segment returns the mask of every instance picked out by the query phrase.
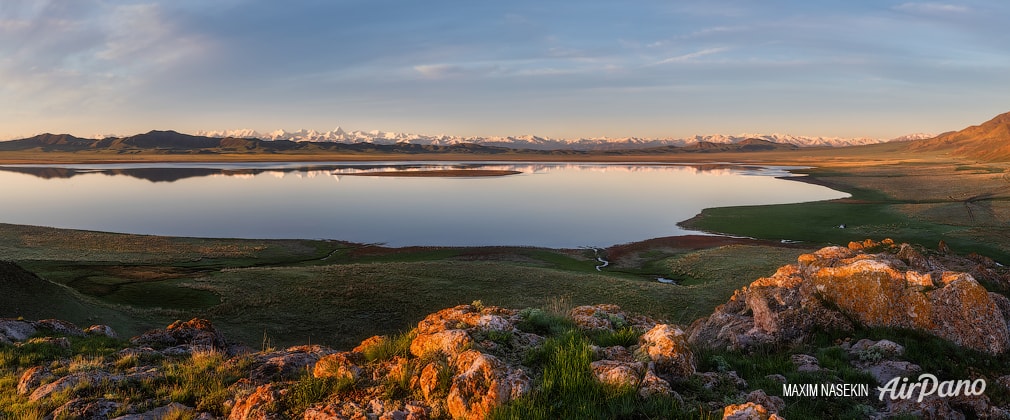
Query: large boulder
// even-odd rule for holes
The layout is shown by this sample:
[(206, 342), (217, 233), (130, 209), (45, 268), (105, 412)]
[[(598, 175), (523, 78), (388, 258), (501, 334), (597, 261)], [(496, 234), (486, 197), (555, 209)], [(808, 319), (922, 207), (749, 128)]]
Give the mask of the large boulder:
[(526, 394), (530, 388), (530, 380), (522, 370), (512, 370), (496, 357), (470, 350), (459, 355), (455, 363), (455, 368), (458, 373), (453, 379), (446, 401), (449, 413), (456, 419), (484, 419), (497, 406)]
[(148, 346), (158, 349), (174, 348), (178, 350), (172, 353), (187, 354), (195, 350), (228, 351), (228, 345), (224, 337), (208, 320), (195, 318), (185, 322), (175, 321), (164, 329), (151, 330), (131, 339), (131, 344), (138, 346)]
[(15, 342), (27, 340), (28, 338), (37, 333), (37, 330), (31, 322), (14, 319), (0, 319), (0, 340), (11, 342)]
[(51, 418), (60, 419), (92, 419), (96, 420), (109, 418), (111, 413), (117, 410), (121, 406), (117, 402), (104, 399), (93, 400), (81, 398), (74, 398), (57, 408), (50, 414)]
[(439, 351), (451, 357), (459, 354), (469, 347), (473, 341), (467, 330), (475, 328), (479, 323), (482, 315), (480, 310), (471, 305), (461, 305), (445, 309), (429, 315), (419, 322), (417, 328), (417, 334), (410, 346), (410, 350), (413, 355), (420, 357), (435, 351)]
[[(697, 320), (691, 327), (689, 341), (693, 344), (714, 347), (745, 349), (757, 344), (798, 342), (808, 338), (813, 331), (821, 329), (851, 329), (853, 322), (870, 327), (892, 327), (913, 329), (929, 333), (963, 346), (992, 354), (1000, 354), (1010, 348), (1007, 315), (1010, 309), (1002, 296), (990, 293), (968, 273), (942, 271), (945, 267), (969, 264), (952, 255), (928, 256), (905, 243), (898, 247), (891, 242), (867, 242), (853, 244), (850, 248), (830, 247), (799, 256), (797, 263), (780, 268), (774, 275), (756, 280), (749, 286), (736, 291), (730, 301), (718, 307), (711, 316)], [(867, 253), (866, 249), (884, 249), (877, 253)]]
[(277, 384), (267, 384), (258, 387), (251, 393), (241, 398), (237, 398), (229, 416), (229, 420), (265, 420), (282, 419), (286, 417), (282, 413), (278, 413), (278, 409), (283, 398), (289, 391), (281, 387)]
[(636, 353), (652, 362), (656, 374), (667, 379), (683, 379), (695, 373), (695, 364), (694, 356), (687, 343), (687, 335), (679, 328), (674, 325), (666, 324), (658, 324), (640, 337), (639, 346)]
[(256, 383), (264, 383), (274, 381), (295, 379), (306, 371), (313, 371), (317, 362), (323, 357), (336, 353), (333, 349), (317, 345), (294, 346), (285, 350), (256, 354), (253, 358), (250, 368), (249, 378)]

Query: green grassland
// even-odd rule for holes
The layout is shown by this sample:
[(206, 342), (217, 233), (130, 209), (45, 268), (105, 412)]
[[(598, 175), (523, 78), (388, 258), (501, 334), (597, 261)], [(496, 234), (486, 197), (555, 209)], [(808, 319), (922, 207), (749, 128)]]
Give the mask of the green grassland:
[(817, 202), (763, 206), (749, 206), (706, 209), (699, 215), (681, 224), (689, 228), (766, 239), (841, 244), (871, 238), (878, 239), (888, 237), (900, 242), (916, 243), (935, 248), (941, 239), (959, 253), (976, 252), (1006, 262), (1010, 260), (1010, 193), (1010, 178), (1005, 165), (991, 164), (978, 166), (948, 163), (942, 164), (933, 163), (872, 166), (852, 168), (831, 168), (806, 170), (817, 182), (851, 194), (850, 198)]
[[(895, 159), (873, 154), (887, 150), (877, 147), (830, 159), (819, 150), (788, 155), (824, 163), (803, 171), (811, 176), (806, 180), (851, 193), (851, 198), (810, 203), (709, 209), (684, 224), (692, 228), (764, 239), (768, 241), (718, 241), (695, 247), (660, 239), (600, 251), (612, 264), (599, 272), (593, 250), (492, 247), (470, 248), (413, 247), (395, 248), (332, 241), (175, 238), (93, 232), (0, 224), (0, 259), (11, 261), (40, 276), (2, 282), (0, 317), (59, 317), (81, 324), (108, 323), (127, 335), (177, 319), (210, 318), (229, 336), (255, 346), (266, 336), (277, 345), (316, 343), (347, 347), (368, 336), (406, 330), (424, 315), (444, 307), (479, 300), (489, 304), (513, 307), (538, 307), (560, 298), (573, 304), (616, 303), (628, 310), (686, 325), (731, 297), (733, 291), (795, 260), (798, 255), (824, 245), (885, 238), (934, 246), (942, 239), (958, 253), (976, 252), (1010, 263), (1010, 187), (1006, 165), (931, 159)], [(656, 277), (672, 278), (677, 284), (657, 283)]]
[[(793, 259), (801, 251), (781, 248), (772, 259), (762, 247), (729, 246), (701, 251), (704, 255), (691, 257), (690, 251), (657, 254), (645, 274), (640, 267), (615, 263), (610, 271), (597, 271), (594, 251), (526, 248), (413, 248), (395, 249), (328, 242), (323, 243), (135, 237), (89, 232), (37, 229), (41, 233), (86, 237), (98, 236), (123, 243), (138, 239), (164, 240), (181, 246), (176, 259), (159, 247), (122, 250), (130, 264), (119, 263), (112, 250), (106, 250), (105, 261), (80, 260), (93, 251), (79, 249), (85, 241), (64, 241), (64, 251), (25, 249), (18, 263), (43, 277), (35, 282), (63, 292), (57, 300), (45, 295), (35, 297), (58, 307), (92, 308), (95, 314), (105, 313), (109, 323), (133, 334), (145, 324), (151, 327), (195, 316), (212, 319), (228, 336), (251, 345), (259, 343), (266, 337), (275, 345), (318, 343), (347, 348), (374, 334), (388, 334), (409, 328), (423, 316), (440, 308), (481, 300), (487, 304), (511, 307), (540, 307), (558, 299), (574, 305), (611, 302), (633, 311), (685, 324), (708, 312), (731, 296), (733, 290)], [(194, 260), (190, 254), (191, 248), (245, 250), (226, 256)], [(684, 285), (663, 284), (655, 280), (656, 275), (684, 279)], [(5, 225), (1, 235), (23, 234), (24, 227)], [(97, 322), (94, 316), (69, 316), (74, 322)], [(11, 312), (2, 316), (34, 316), (30, 313)], [(19, 257), (12, 246), (5, 251)], [(752, 262), (757, 257), (764, 261), (755, 266)], [(64, 254), (70, 259), (53, 259)]]

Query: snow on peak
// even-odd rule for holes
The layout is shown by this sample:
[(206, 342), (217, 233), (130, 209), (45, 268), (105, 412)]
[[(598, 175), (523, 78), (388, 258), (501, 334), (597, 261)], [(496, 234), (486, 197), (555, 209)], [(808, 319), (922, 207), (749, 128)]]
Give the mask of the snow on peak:
[(529, 135), (507, 136), (471, 137), (443, 135), (426, 135), (386, 132), (380, 130), (362, 131), (347, 131), (338, 126), (332, 130), (323, 132), (307, 129), (300, 129), (292, 132), (280, 129), (264, 133), (249, 129), (210, 131), (200, 131), (195, 134), (210, 137), (254, 138), (264, 140), (275, 140), (324, 142), (390, 144), (403, 143), (441, 146), (465, 143), (470, 143), (491, 146), (547, 150), (552, 149), (605, 150), (675, 146), (683, 146), (702, 142), (732, 144), (751, 139), (756, 139), (805, 147), (832, 147), (873, 144), (891, 141), (907, 141), (934, 137), (930, 134), (917, 133), (890, 139), (801, 136), (775, 133), (771, 134), (761, 134), (743, 133), (736, 135), (715, 134), (711, 135), (698, 135), (686, 138), (658, 138), (652, 139), (633, 137), (610, 138), (602, 137), (571, 139), (562, 139)]

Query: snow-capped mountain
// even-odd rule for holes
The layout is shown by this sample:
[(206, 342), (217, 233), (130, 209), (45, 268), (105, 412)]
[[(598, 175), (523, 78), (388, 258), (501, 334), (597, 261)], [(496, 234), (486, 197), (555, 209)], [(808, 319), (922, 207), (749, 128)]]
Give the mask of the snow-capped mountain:
[(595, 138), (563, 139), (549, 138), (530, 135), (518, 136), (467, 137), (443, 135), (426, 135), (376, 131), (346, 131), (340, 127), (331, 130), (323, 132), (303, 129), (291, 132), (282, 129), (264, 133), (249, 129), (213, 131), (201, 131), (195, 134), (210, 137), (218, 137), (253, 138), (265, 140), (284, 140), (295, 141), (391, 144), (404, 143), (441, 146), (468, 143), (490, 146), (544, 150), (561, 149), (588, 150), (603, 150), (632, 149), (671, 146), (682, 146), (703, 142), (725, 144), (734, 144), (749, 139), (759, 139), (777, 143), (791, 144), (802, 147), (832, 147), (873, 144), (891, 141), (905, 141), (935, 137), (929, 134), (917, 133), (890, 139), (798, 136), (782, 134), (702, 135), (686, 138), (647, 139), (634, 137), (618, 138)]

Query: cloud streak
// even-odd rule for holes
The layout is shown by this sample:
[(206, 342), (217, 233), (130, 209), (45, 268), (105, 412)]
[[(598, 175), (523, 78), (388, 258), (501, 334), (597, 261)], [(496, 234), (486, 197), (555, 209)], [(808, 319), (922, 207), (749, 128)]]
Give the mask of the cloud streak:
[(719, 54), (729, 50), (727, 47), (718, 47), (714, 48), (708, 48), (690, 53), (667, 58), (660, 61), (657, 64), (683, 63), (694, 62), (699, 58)]

